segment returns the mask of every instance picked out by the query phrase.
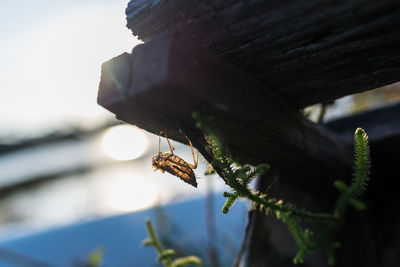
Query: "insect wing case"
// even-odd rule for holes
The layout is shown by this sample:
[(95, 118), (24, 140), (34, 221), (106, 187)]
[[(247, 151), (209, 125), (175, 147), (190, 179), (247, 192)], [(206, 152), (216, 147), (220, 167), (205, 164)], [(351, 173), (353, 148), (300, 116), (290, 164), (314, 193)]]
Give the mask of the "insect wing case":
[(167, 154), (161, 153), (161, 155), (160, 159), (158, 163), (158, 167), (171, 174), (178, 177), (185, 182), (197, 188), (197, 184), (195, 175), (190, 165), (181, 158), (178, 156), (168, 153)]

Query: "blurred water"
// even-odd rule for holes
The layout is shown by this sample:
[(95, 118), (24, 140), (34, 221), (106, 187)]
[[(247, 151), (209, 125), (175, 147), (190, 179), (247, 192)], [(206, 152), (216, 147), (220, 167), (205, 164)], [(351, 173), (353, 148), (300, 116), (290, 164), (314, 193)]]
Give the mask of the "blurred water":
[[(158, 136), (146, 134), (151, 145), (141, 157), (135, 160), (121, 162), (110, 159), (100, 150), (102, 133), (75, 141), (62, 142), (16, 152), (0, 156), (0, 185), (4, 186), (23, 182), (43, 176), (50, 177), (42, 182), (29, 184), (0, 197), (0, 235), (21, 234), (49, 227), (69, 224), (74, 222), (129, 212), (142, 209), (176, 200), (198, 197), (207, 193), (206, 179), (212, 179), (216, 191), (227, 189), (221, 179), (215, 178), (199, 179), (197, 189), (181, 181), (176, 177), (166, 173), (154, 172), (151, 165), (151, 157), (158, 152)], [(189, 162), (193, 161), (189, 146), (173, 143), (176, 148), (175, 153)], [(198, 176), (202, 176), (207, 167), (205, 161), (200, 158), (199, 167), (194, 171)], [(78, 168), (85, 168), (81, 173), (69, 174), (68, 170), (74, 170)], [(61, 173), (59, 178), (51, 178), (51, 174)]]
[[(145, 219), (151, 219), (158, 233), (160, 239), (166, 248), (172, 248), (182, 255), (198, 255), (204, 262), (204, 266), (211, 266), (208, 244), (212, 244), (217, 251), (220, 266), (231, 266), (239, 249), (242, 240), (247, 219), (247, 209), (243, 202), (236, 203), (228, 214), (222, 214), (221, 207), (226, 199), (220, 194), (213, 194), (215, 205), (210, 207), (203, 198), (176, 203), (152, 210), (148, 210), (100, 219), (84, 223), (73, 224), (66, 227), (53, 229), (16, 239), (0, 240), (0, 267), (23, 266), (37, 266), (41, 263), (46, 266), (84, 266), (92, 250), (101, 248), (104, 252), (104, 260), (102, 266), (106, 267), (125, 266), (162, 266), (156, 263), (157, 256), (154, 248), (141, 246), (141, 242), (148, 236), (145, 226)], [(216, 234), (212, 237), (207, 230), (210, 213), (215, 215), (214, 225)], [(24, 260), (25, 264), (18, 265), (12, 264), (18, 261), (20, 262)]]

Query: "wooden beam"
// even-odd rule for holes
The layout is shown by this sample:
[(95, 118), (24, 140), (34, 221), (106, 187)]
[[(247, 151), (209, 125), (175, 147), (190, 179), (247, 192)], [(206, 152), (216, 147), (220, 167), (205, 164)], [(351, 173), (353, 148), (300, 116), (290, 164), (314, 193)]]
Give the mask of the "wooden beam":
[(354, 130), (351, 128), (358, 127), (362, 127), (368, 134), (369, 138), (372, 143), (378, 142), (382, 140), (387, 140), (391, 138), (400, 138), (400, 102), (394, 102), (383, 107), (379, 107), (353, 115), (337, 119), (324, 124), (324, 126), (339, 134), (344, 138), (349, 141), (353, 140), (354, 136)]
[(164, 34), (148, 42), (138, 46), (129, 54), (125, 53), (103, 64), (98, 99), (98, 103), (116, 114), (117, 118), (156, 134), (161, 130), (166, 131), (171, 138), (186, 143), (183, 133), (192, 140), (194, 145), (207, 160), (211, 160), (210, 152), (202, 134), (196, 127), (191, 113), (197, 111), (205, 115), (212, 115), (215, 120), (215, 131), (233, 156), (243, 163), (257, 164), (267, 162), (299, 183), (313, 184), (320, 189), (326, 181), (331, 188), (331, 181), (339, 175), (350, 174), (351, 152), (348, 145), (333, 133), (307, 120), (294, 108), (281, 98), (252, 78), (208, 51), (188, 42), (176, 35)]
[(210, 0), (171, 0), (167, 1), (151, 0), (144, 1), (132, 0), (126, 10), (128, 28), (142, 40), (149, 41), (162, 32), (176, 32), (195, 43), (207, 48), (256, 79), (295, 106), (302, 107), (312, 104), (331, 101), (336, 98), (390, 84), (400, 80), (400, 2), (396, 0), (385, 0), (377, 1), (363, 0), (341, 1), (317, 0), (252, 0), (248, 1)]

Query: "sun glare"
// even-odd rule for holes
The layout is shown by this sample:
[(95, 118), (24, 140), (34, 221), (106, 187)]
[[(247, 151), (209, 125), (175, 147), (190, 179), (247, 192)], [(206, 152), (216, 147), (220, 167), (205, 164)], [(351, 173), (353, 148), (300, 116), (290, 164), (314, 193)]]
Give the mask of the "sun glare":
[(148, 147), (148, 141), (146, 136), (143, 131), (135, 127), (126, 125), (118, 125), (110, 128), (106, 130), (102, 138), (102, 142), (101, 144), (103, 152), (109, 157), (115, 160), (124, 161), (130, 160), (138, 158), (143, 155), (146, 151)]
[(149, 181), (142, 178), (126, 177), (115, 177), (108, 191), (108, 193), (105, 197), (105, 204), (110, 208), (119, 211), (125, 212), (138, 210), (146, 208), (152, 205), (157, 199), (157, 192), (154, 185)]

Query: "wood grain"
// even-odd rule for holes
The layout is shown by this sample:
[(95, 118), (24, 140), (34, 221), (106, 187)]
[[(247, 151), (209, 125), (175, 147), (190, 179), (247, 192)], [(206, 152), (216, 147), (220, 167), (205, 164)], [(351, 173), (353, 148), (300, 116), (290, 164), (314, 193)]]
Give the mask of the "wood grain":
[(373, 1), (369, 0), (336, 1), (322, 0), (248, 0), (244, 1), (212, 0), (171, 0), (167, 1), (153, 0), (131, 0), (126, 10), (128, 28), (142, 40), (147, 41), (164, 32), (176, 32), (195, 43), (209, 49), (266, 86), (295, 106), (301, 107), (320, 102), (328, 102), (342, 96), (380, 87), (400, 80), (400, 2), (396, 0)]

